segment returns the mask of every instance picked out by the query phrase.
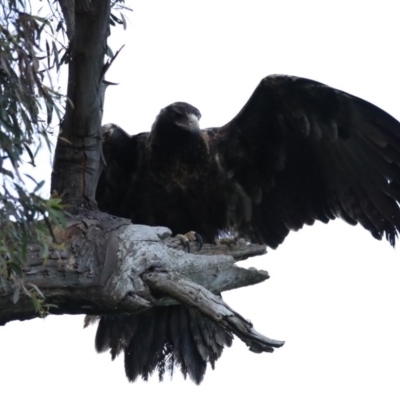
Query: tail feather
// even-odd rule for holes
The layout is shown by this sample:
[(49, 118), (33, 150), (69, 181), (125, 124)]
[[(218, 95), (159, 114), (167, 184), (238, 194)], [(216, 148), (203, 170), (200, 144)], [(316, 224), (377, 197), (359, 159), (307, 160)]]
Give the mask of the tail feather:
[(96, 336), (95, 345), (98, 352), (110, 350), (113, 359), (123, 350), (125, 354), (125, 371), (129, 380), (134, 381), (140, 376), (145, 380), (157, 370), (161, 382), (166, 372), (173, 373), (175, 367), (179, 367), (184, 377), (188, 376), (198, 385), (203, 379), (208, 363), (214, 368), (215, 362), (221, 355), (224, 347), (232, 344), (232, 335), (226, 332), (216, 324), (197, 313), (182, 306), (156, 307), (140, 314), (130, 315), (109, 315), (101, 317)]
[(188, 310), (190, 315), (189, 324), (190, 322), (190, 330), (192, 334), (193, 339), (195, 343), (199, 353), (203, 361), (206, 362), (209, 360), (212, 353), (206, 343), (203, 337), (201, 330), (201, 319), (196, 317), (195, 311)]
[(129, 381), (134, 382), (141, 375), (144, 380), (147, 380), (159, 363), (160, 360), (163, 356), (163, 351), (165, 340), (168, 340), (167, 336), (168, 316), (158, 313), (154, 313), (153, 310), (149, 312), (129, 316), (130, 320), (134, 319), (137, 326), (135, 333), (132, 337), (125, 350), (125, 371)]
[(100, 318), (95, 340), (95, 349), (100, 353), (111, 349), (111, 354), (113, 360), (124, 350), (130, 342), (136, 330), (138, 321), (136, 318), (132, 319), (130, 315), (112, 315), (108, 316), (104, 316)]
[(182, 322), (180, 313), (178, 307), (171, 307), (169, 310), (171, 314), (169, 320), (170, 326), (169, 324), (171, 343), (171, 348), (174, 366), (178, 366), (181, 372), (185, 379), (186, 379), (188, 372), (187, 366), (184, 359), (184, 345), (182, 342), (182, 332), (184, 336), (187, 332), (185, 332), (186, 327), (182, 326)]
[(189, 377), (196, 383), (199, 384), (203, 379), (206, 369), (207, 363), (202, 358), (191, 331), (190, 326), (190, 319), (195, 319), (201, 316), (198, 315), (194, 316), (190, 316), (189, 310), (183, 307), (176, 307), (175, 311), (178, 315), (177, 320), (179, 324), (175, 327), (178, 334), (171, 335), (174, 349), (179, 349), (179, 354), (181, 358), (179, 361), (181, 368), (185, 371), (184, 376), (188, 373)]
[(200, 331), (208, 349), (209, 349), (210, 358), (209, 360), (213, 369), (215, 365), (215, 361), (222, 355), (222, 353), (224, 346), (231, 347), (233, 336), (224, 331), (218, 326), (209, 320), (204, 318), (200, 319), (197, 319), (199, 326)]

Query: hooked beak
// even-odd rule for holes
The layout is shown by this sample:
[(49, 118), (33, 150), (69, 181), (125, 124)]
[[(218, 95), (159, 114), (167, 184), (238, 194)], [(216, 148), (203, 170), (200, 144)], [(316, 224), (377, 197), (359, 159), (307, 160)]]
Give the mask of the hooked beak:
[(183, 116), (182, 117), (182, 118), (176, 121), (175, 122), (176, 125), (180, 127), (185, 128), (184, 129), (194, 133), (200, 131), (199, 120), (196, 115), (192, 114), (188, 114)]

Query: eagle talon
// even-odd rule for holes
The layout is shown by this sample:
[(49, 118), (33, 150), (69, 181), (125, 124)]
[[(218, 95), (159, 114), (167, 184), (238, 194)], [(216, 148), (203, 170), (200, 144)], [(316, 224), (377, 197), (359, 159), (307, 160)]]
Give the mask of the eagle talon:
[(203, 245), (203, 240), (201, 236), (201, 235), (194, 231), (190, 231), (185, 234), (180, 234), (176, 235), (176, 236), (186, 248), (188, 253), (192, 252), (191, 251), (190, 242), (197, 242), (199, 245), (197, 251), (200, 251)]
[(196, 241), (199, 245), (197, 251), (200, 251), (202, 248), (203, 244), (203, 240), (201, 235), (196, 232), (194, 232), (196, 240)]
[(187, 253), (190, 253), (191, 251), (190, 245), (190, 241), (188, 240), (186, 240), (185, 243), (184, 243), (187, 250)]

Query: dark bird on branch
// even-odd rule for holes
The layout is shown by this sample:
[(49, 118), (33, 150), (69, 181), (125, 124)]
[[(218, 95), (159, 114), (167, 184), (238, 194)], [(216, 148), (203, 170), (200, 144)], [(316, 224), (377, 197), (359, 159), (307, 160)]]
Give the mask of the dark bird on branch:
[[(305, 224), (311, 225), (317, 220), (326, 223), (338, 217), (353, 225), (359, 223), (377, 239), (384, 237), (394, 246), (400, 224), (400, 123), (384, 111), (361, 99), (311, 80), (288, 76), (274, 75), (263, 79), (244, 107), (234, 119), (220, 128), (199, 129), (200, 112), (188, 103), (177, 102), (161, 110), (150, 131), (132, 137), (115, 125), (103, 126), (103, 149), (106, 163), (98, 184), (97, 197), (100, 210), (129, 219), (138, 224), (167, 226), (176, 234), (194, 230), (210, 243), (224, 231), (255, 242), (264, 243), (274, 249), (282, 244), (289, 232), (301, 229)], [(221, 354), (223, 346), (231, 344), (231, 337), (212, 322), (181, 306), (158, 308), (142, 315), (101, 317), (95, 345), (100, 352), (110, 348), (113, 356), (124, 350), (127, 377), (133, 381), (140, 375), (146, 379), (157, 368), (161, 374), (175, 363), (198, 384), (202, 380), (208, 361), (212, 366)]]

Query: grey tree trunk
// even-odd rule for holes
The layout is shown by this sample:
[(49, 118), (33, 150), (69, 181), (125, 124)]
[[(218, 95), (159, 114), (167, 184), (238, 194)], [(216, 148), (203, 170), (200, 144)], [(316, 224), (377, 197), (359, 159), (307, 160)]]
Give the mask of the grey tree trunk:
[(69, 74), (65, 117), (62, 123), (55, 153), (52, 180), (52, 192), (62, 196), (65, 203), (70, 205), (70, 211), (79, 210), (83, 207), (95, 208), (95, 192), (101, 168), (101, 144), (100, 133), (104, 87), (102, 83), (105, 71), (104, 58), (106, 52), (109, 30), (110, 0), (84, 0), (75, 2), (70, 0), (60, 0), (67, 24), (68, 34), (70, 41), (70, 49)]

